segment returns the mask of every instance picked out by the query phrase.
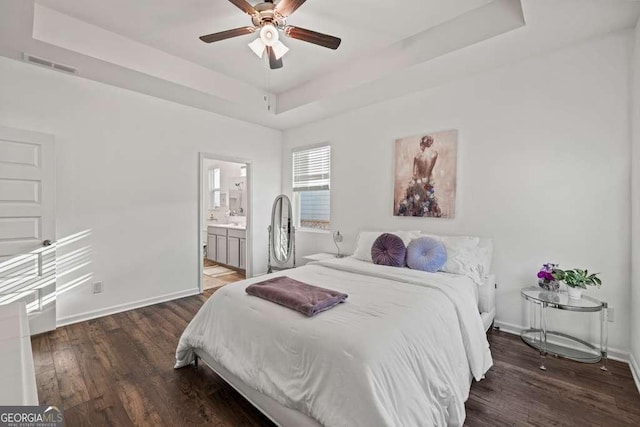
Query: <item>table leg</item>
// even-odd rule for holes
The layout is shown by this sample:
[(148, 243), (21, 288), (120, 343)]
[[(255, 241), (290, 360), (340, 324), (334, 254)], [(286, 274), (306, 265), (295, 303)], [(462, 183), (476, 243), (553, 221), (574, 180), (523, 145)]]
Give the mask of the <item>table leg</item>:
[(531, 329), (535, 328), (535, 304), (529, 302), (528, 306), (529, 310), (529, 329)]
[(540, 320), (541, 342), (541, 348), (540, 352), (541, 358), (541, 364), (540, 369), (546, 372), (545, 361), (547, 353), (547, 335), (546, 314), (547, 303), (543, 302), (540, 306)]
[(601, 322), (600, 335), (600, 342), (601, 360), (602, 364), (600, 369), (603, 371), (607, 371), (608, 343), (608, 304), (603, 302), (603, 307), (600, 313)]

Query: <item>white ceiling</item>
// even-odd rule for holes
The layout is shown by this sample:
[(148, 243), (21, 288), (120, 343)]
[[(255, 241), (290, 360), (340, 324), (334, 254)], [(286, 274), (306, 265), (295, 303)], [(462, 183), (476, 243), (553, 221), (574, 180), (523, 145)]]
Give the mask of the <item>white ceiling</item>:
[[(37, 3), (216, 71), (258, 87), (264, 86), (267, 78), (267, 67), (250, 51), (247, 44), (257, 36), (244, 36), (209, 44), (199, 41), (198, 36), (252, 24), (249, 16), (229, 2), (222, 0), (37, 0)], [(398, 1), (354, 0), (309, 0), (288, 19), (288, 24), (298, 26), (341, 37), (343, 41), (339, 49), (335, 51), (293, 39), (284, 38), (283, 42), (292, 50), (283, 58), (285, 68), (269, 72), (270, 91), (277, 94), (302, 84), (335, 68), (355, 57), (395, 43), (492, 1), (490, 0), (405, 0), (400, 7)], [(259, 2), (248, 0), (253, 5)]]
[[(271, 71), (246, 46), (256, 36), (245, 36), (210, 44), (202, 43), (197, 36), (250, 24), (248, 16), (225, 0), (0, 0), (0, 55), (20, 59), (24, 52), (78, 68), (78, 78), (87, 78), (274, 128), (286, 129), (373, 103), (423, 90), (457, 79), (634, 25), (640, 14), (640, 2), (625, 0), (406, 0), (402, 2), (387, 0), (309, 0), (289, 18), (288, 23), (341, 37), (342, 45), (335, 51), (287, 38), (283, 40), (291, 49), (284, 58), (284, 69)], [(268, 111), (263, 97), (269, 93), (272, 108)]]

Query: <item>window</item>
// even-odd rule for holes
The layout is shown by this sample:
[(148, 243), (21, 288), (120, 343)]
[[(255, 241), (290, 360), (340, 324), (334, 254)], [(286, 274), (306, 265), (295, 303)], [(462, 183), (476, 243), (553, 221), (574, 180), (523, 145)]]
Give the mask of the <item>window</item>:
[(330, 187), (331, 151), (329, 145), (315, 147), (298, 150), (293, 152), (293, 202), (295, 211), (294, 215), (297, 227), (326, 230), (330, 230)]
[(209, 182), (210, 204), (210, 208), (214, 209), (220, 207), (220, 186), (221, 188), (220, 179), (220, 168), (213, 168), (209, 170)]

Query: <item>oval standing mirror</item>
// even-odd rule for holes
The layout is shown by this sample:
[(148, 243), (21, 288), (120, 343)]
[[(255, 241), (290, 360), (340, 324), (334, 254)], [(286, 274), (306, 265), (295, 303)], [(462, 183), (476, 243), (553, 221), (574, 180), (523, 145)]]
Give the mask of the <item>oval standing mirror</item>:
[(270, 243), (271, 249), (270, 254), (278, 264), (285, 264), (290, 260), (294, 247), (294, 233), (292, 211), (292, 207), (289, 198), (285, 195), (281, 195), (275, 198), (272, 210), (272, 214), (270, 230)]

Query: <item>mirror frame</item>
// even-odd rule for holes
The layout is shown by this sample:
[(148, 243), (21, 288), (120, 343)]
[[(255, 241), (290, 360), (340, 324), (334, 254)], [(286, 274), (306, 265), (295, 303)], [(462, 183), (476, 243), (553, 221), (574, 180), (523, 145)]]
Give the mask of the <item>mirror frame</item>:
[[(287, 263), (291, 258), (293, 251), (295, 232), (293, 224), (292, 205), (288, 196), (281, 194), (275, 198), (272, 208), (271, 229), (270, 237), (271, 254), (274, 261), (281, 265)], [(285, 199), (288, 204), (288, 216), (289, 220), (288, 229), (288, 235), (289, 237), (287, 247), (287, 256), (283, 259), (276, 255), (275, 248), (275, 238), (276, 230), (281, 228), (275, 226), (276, 218), (276, 209), (279, 203), (281, 206)], [(277, 222), (281, 225), (282, 213)]]

